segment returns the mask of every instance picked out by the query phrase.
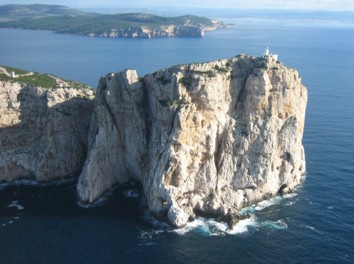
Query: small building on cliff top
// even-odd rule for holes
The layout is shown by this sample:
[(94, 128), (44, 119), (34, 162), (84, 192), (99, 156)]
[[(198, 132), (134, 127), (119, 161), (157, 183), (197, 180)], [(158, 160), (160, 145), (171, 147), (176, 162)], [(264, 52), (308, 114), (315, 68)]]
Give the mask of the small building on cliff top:
[(274, 54), (270, 53), (268, 46), (265, 48), (264, 54), (262, 55), (267, 56), (273, 57), (275, 60), (278, 60), (278, 54)]

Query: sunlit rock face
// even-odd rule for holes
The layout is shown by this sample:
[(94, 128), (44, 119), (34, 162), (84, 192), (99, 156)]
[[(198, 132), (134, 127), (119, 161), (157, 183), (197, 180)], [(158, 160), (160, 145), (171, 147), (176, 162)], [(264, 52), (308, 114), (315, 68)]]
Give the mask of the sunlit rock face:
[(288, 68), (269, 55), (258, 58), (242, 55), (234, 58), (199, 64), (181, 65), (158, 71), (140, 79), (134, 69), (104, 76), (100, 81), (95, 102), (95, 107), (89, 133), (89, 152), (77, 186), (80, 199), (86, 202), (93, 202), (114, 185), (127, 183), (134, 179), (142, 184), (148, 207), (154, 215), (167, 220), (175, 226), (181, 227), (198, 215), (221, 217), (236, 215), (241, 208), (278, 194), (292, 191), (301, 181), (306, 169), (302, 139), (307, 98), (307, 93), (296, 70)]
[(0, 81), (0, 181), (11, 181), (23, 178), (44, 181), (79, 175), (85, 162), (87, 150), (87, 135), (93, 109), (94, 91), (89, 89), (75, 89), (70, 87), (54, 89), (35, 87), (10, 81)]

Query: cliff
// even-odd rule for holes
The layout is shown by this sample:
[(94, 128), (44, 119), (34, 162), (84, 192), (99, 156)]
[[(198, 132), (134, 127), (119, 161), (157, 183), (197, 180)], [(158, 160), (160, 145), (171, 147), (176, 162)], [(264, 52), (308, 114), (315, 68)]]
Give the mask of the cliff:
[(95, 33), (91, 32), (86, 35), (93, 37), (99, 37), (122, 38), (153, 38), (176, 37), (203, 37), (206, 30), (214, 30), (218, 28), (216, 27), (207, 28), (201, 25), (172, 25), (150, 26), (138, 26), (122, 28), (118, 28), (110, 29), (102, 33)]
[(269, 56), (258, 58), (243, 55), (229, 59), (200, 64), (180, 65), (150, 74), (141, 79), (133, 69), (103, 77), (98, 87), (88, 140), (88, 155), (79, 180), (77, 188), (80, 199), (86, 202), (93, 202), (114, 185), (128, 182), (132, 180), (141, 182), (150, 211), (157, 217), (168, 220), (175, 226), (182, 226), (198, 215), (206, 215), (216, 217), (224, 217), (236, 215), (240, 209), (263, 199), (291, 191), (300, 183), (306, 169), (302, 139), (307, 98), (307, 92), (297, 71), (286, 67)]
[(76, 89), (69, 87), (55, 89), (35, 87), (14, 80), (0, 80), (0, 181), (10, 181), (22, 178), (27, 178), (45, 181), (71, 176), (77, 176), (81, 171), (86, 157), (87, 147), (87, 137), (93, 106), (94, 91), (89, 89)]

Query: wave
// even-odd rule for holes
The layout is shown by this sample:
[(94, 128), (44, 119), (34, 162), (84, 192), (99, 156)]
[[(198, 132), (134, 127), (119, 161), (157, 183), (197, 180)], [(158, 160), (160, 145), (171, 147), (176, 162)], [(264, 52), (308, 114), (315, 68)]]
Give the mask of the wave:
[(174, 232), (180, 235), (184, 235), (190, 232), (194, 232), (199, 233), (206, 236), (219, 235), (223, 233), (225, 233), (228, 228), (227, 224), (223, 222), (217, 222), (213, 219), (208, 219), (201, 217), (199, 217), (193, 221), (188, 223), (185, 227), (173, 230), (173, 232)]
[[(266, 219), (267, 214), (261, 213), (259, 212), (271, 206), (282, 204), (285, 205), (289, 205), (295, 201), (290, 200), (297, 196), (296, 192), (282, 196), (277, 196), (267, 200), (265, 200), (251, 206), (245, 208), (240, 211), (240, 215), (248, 215), (251, 217), (240, 221), (231, 229), (229, 227), (225, 222), (219, 222), (212, 218), (207, 218), (199, 217), (192, 221), (182, 228), (174, 229), (166, 223), (158, 220), (151, 215), (147, 208), (144, 208), (144, 215), (143, 219), (153, 227), (153, 230), (144, 231), (141, 236), (144, 238), (150, 237), (166, 232), (172, 232), (181, 235), (185, 235), (189, 233), (196, 233), (203, 236), (214, 236), (237, 235), (251, 233), (257, 230), (265, 229), (276, 230), (283, 230), (288, 228), (287, 223), (282, 219), (276, 220), (274, 221)], [(133, 190), (126, 191), (123, 195), (129, 198), (132, 197), (134, 198), (140, 194)], [(282, 203), (283, 201), (287, 201), (287, 203)]]
[[(277, 196), (266, 200), (264, 200), (256, 204), (252, 205), (248, 207), (243, 208), (240, 212), (241, 215), (250, 214), (252, 214), (256, 212), (257, 211), (261, 211), (267, 208), (272, 206), (281, 204), (284, 200), (288, 200), (293, 198), (297, 196), (299, 194), (295, 193), (292, 193), (281, 196)], [(289, 201), (284, 205), (291, 205), (295, 203), (295, 201)]]
[(25, 208), (20, 204), (19, 203), (16, 199), (15, 201), (12, 201), (11, 204), (10, 204), (6, 206), (10, 208), (12, 207), (16, 208), (18, 210), (22, 210)]
[(84, 202), (78, 200), (77, 203), (78, 206), (82, 208), (88, 209), (98, 207), (103, 205), (107, 203), (108, 201), (108, 199), (111, 194), (109, 193), (108, 193), (103, 196), (102, 195), (99, 199), (92, 203), (88, 203)]
[(310, 225), (305, 225), (305, 228), (312, 230), (315, 230), (315, 227), (309, 226)]
[(281, 204), (284, 201), (289, 200), (283, 205), (290, 205), (296, 202), (289, 199), (292, 199), (297, 196), (297, 193), (292, 193), (282, 196), (277, 196), (260, 202), (256, 204), (242, 209), (240, 212), (241, 215), (249, 215), (252, 217), (239, 221), (231, 230), (225, 222), (218, 222), (213, 219), (208, 219), (200, 217), (193, 221), (189, 223), (183, 228), (172, 230), (176, 233), (180, 235), (184, 235), (190, 232), (194, 232), (203, 235), (207, 236), (224, 235), (235, 235), (240, 234), (247, 233), (254, 230), (260, 229), (283, 230), (288, 228), (287, 223), (282, 219), (274, 221), (266, 219), (264, 219), (265, 214), (261, 214), (262, 217), (259, 217), (259, 212), (263, 210), (272, 206)]
[[(117, 185), (104, 193), (101, 197), (94, 202), (93, 203), (89, 203), (78, 200), (77, 202), (78, 206), (82, 207), (83, 208), (93, 208), (104, 205), (105, 204), (109, 201), (109, 199), (114, 193), (119, 186)], [(133, 190), (128, 190), (123, 192), (123, 196), (126, 198), (136, 198), (140, 197), (139, 192), (138, 190), (135, 190), (131, 189)]]
[(78, 200), (77, 201), (77, 205), (82, 208), (88, 209), (93, 208), (104, 205), (105, 204), (108, 202), (109, 198), (110, 197), (112, 196), (114, 191), (116, 188), (116, 187), (106, 192), (98, 199), (94, 202), (93, 203), (89, 203)]
[(254, 215), (253, 217), (239, 221), (234, 227), (232, 227), (234, 228), (227, 233), (232, 235), (239, 234), (240, 234), (248, 232), (250, 228), (255, 227), (257, 227), (258, 223), (257, 225), (256, 217)]
[(11, 220), (7, 222), (2, 224), (1, 226), (3, 227), (7, 227), (5, 226), (15, 223), (13, 222), (15, 221)]
[(180, 235), (184, 235), (188, 233), (193, 232), (198, 233), (205, 236), (219, 236), (228, 234), (232, 235), (244, 233), (248, 232), (250, 228), (257, 225), (255, 216), (251, 216), (251, 218), (242, 220), (237, 223), (231, 230), (226, 223), (222, 222), (218, 222), (213, 219), (208, 219), (200, 217), (189, 223), (184, 227), (172, 231)]
[(260, 211), (271, 206), (280, 204), (280, 203), (283, 199), (284, 198), (280, 196), (276, 196), (276, 197), (271, 198), (258, 203), (255, 207), (256, 212), (257, 211)]
[(236, 235), (243, 234), (251, 232), (258, 229), (284, 230), (288, 228), (287, 223), (282, 219), (275, 221), (258, 219), (254, 214), (250, 218), (239, 221), (231, 230), (226, 223), (222, 222), (218, 222), (213, 219), (207, 219), (200, 217), (193, 221), (189, 223), (183, 228), (172, 230), (179, 235), (185, 235), (191, 232), (206, 236), (213, 236)]
[(280, 219), (281, 220), (273, 221), (267, 220), (260, 223), (259, 226), (261, 227), (270, 229), (275, 230), (280, 230), (287, 229), (288, 227), (284, 220)]
[(39, 182), (35, 180), (23, 179), (19, 180), (18, 180), (11, 182), (5, 182), (0, 184), (0, 190), (2, 190), (8, 187), (13, 186), (20, 186), (24, 185), (29, 186), (35, 186), (39, 185)]
[(295, 193), (291, 193), (281, 196), (285, 199), (289, 199), (297, 196), (299, 194)]
[(16, 221), (20, 219), (21, 218), (17, 216), (15, 217), (14, 217), (10, 220), (6, 222), (1, 224), (1, 227), (6, 227), (7, 225), (11, 225), (12, 224)]
[(141, 195), (139, 195), (139, 191), (137, 190), (131, 189), (133, 190), (127, 190), (123, 192), (124, 197), (129, 198), (137, 198)]
[(0, 190), (2, 190), (8, 187), (15, 186), (37, 186), (41, 187), (54, 186), (60, 186), (76, 182), (77, 178), (65, 178), (63, 179), (53, 180), (46, 182), (40, 182), (36, 180), (30, 179), (21, 179), (10, 182), (8, 182), (0, 183)]

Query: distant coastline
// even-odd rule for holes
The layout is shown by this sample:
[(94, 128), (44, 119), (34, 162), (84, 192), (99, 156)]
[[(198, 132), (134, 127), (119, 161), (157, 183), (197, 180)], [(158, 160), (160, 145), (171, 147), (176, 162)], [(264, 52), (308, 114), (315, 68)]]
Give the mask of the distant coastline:
[(93, 37), (128, 38), (150, 38), (173, 37), (203, 37), (206, 31), (215, 30), (226, 26), (223, 22), (214, 20), (204, 17), (188, 15), (173, 17), (166, 17), (149, 14), (141, 13), (103, 14), (85, 12), (69, 8), (65, 6), (49, 5), (2, 5), (0, 8), (1, 21), (0, 22), (0, 28), (18, 28), (36, 30), (49, 30), (54, 32)]

